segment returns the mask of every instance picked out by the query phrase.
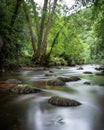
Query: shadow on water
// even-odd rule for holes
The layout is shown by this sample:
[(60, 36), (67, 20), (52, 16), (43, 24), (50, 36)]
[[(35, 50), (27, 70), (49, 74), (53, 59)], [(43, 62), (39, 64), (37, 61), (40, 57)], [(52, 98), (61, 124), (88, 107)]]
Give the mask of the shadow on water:
[[(9, 130), (59, 130), (57, 129), (64, 130), (104, 130), (104, 83), (103, 76), (98, 76), (94, 74), (97, 71), (95, 71), (93, 66), (84, 66), (84, 70), (79, 70), (79, 72), (75, 67), (69, 68), (64, 68), (59, 70), (57, 69), (53, 69), (54, 73), (58, 76), (63, 75), (70, 76), (77, 76), (81, 77), (81, 80), (76, 82), (67, 82), (65, 86), (59, 88), (46, 86), (46, 80), (52, 77), (45, 77), (45, 75), (44, 74), (48, 71), (38, 71), (40, 72), (32, 71), (26, 71), (20, 72), (16, 74), (12, 73), (12, 76), (7, 76), (7, 78), (16, 77), (22, 80), (27, 83), (38, 86), (39, 88), (43, 87), (44, 92), (38, 94), (20, 95), (0, 95), (0, 107), (1, 105), (0, 112), (0, 117), (4, 118), (3, 122), (0, 118), (0, 122), (5, 123), (0, 128)], [(79, 101), (83, 104), (82, 105), (77, 107), (60, 107), (54, 106), (48, 103), (48, 99), (53, 95), (57, 95), (74, 99)], [(82, 74), (85, 70), (89, 70), (89, 67), (93, 74), (88, 75)], [(87, 81), (91, 83), (90, 85), (86, 84), (83, 83)], [(2, 77), (2, 80), (4, 80), (4, 77)], [(7, 125), (9, 127), (3, 127)]]

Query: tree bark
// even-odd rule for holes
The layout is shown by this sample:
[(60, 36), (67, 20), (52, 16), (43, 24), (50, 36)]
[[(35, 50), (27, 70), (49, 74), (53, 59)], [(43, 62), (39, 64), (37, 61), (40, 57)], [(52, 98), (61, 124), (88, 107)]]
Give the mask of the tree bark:
[(36, 5), (34, 1), (35, 0), (31, 0), (32, 5), (33, 7), (34, 15), (36, 26), (37, 36), (39, 40), (39, 31), (40, 33), (39, 24), (38, 13), (36, 9)]
[[(39, 64), (43, 62), (44, 65), (45, 63), (46, 54), (47, 44), (47, 40), (51, 25), (53, 16), (54, 14), (57, 3), (58, 0), (54, 0), (54, 1), (53, 5), (52, 10), (49, 16), (47, 25), (46, 29), (44, 33), (44, 38), (43, 35), (44, 25), (41, 26), (40, 31), (42, 30), (42, 32), (40, 34), (40, 38), (39, 43), (40, 41), (39, 47), (37, 51), (36, 60), (38, 61), (35, 61)], [(44, 15), (44, 10), (43, 8), (43, 12), (42, 21), (44, 21), (43, 23), (45, 23)], [(46, 4), (45, 2), (47, 1), (45, 0), (44, 5)], [(44, 8), (46, 6), (42, 7)], [(42, 22), (40, 23), (42, 24)]]
[(46, 14), (47, 10), (48, 0), (44, 0), (44, 4), (43, 9), (41, 22), (40, 29), (39, 37), (38, 42), (39, 48), (42, 42), (44, 29), (45, 22), (46, 18)]
[(24, 3), (23, 7), (26, 18), (28, 25), (30, 33), (31, 40), (34, 53), (36, 52), (36, 39), (35, 39), (32, 27), (30, 19), (28, 14), (27, 11), (25, 4)]

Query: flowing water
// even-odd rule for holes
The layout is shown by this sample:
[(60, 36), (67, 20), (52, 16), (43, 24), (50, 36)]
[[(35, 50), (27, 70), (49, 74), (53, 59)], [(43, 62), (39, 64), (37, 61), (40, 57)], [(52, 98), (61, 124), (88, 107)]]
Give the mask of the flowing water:
[[(76, 82), (67, 82), (65, 86), (61, 87), (61, 89), (52, 88), (48, 89), (43, 89), (42, 93), (35, 94), (21, 95), (10, 95), (10, 97), (6, 97), (6, 95), (2, 96), (0, 100), (1, 102), (0, 106), (2, 106), (0, 110), (0, 112), (9, 113), (11, 113), (18, 118), (19, 122), (19, 130), (104, 130), (104, 77), (96, 75), (94, 74), (98, 71), (94, 70), (95, 66), (87, 65), (88, 66), (83, 66), (84, 70), (77, 70), (76, 67), (72, 67), (68, 68), (68, 67), (61, 69), (51, 69), (57, 77), (60, 76), (77, 76), (81, 78), (82, 79)], [(28, 83), (34, 86), (35, 85), (41, 88), (45, 88), (46, 86), (45, 81), (48, 79), (54, 78), (54, 76), (52, 76), (48, 77), (44, 74), (48, 72), (48, 70), (42, 71), (37, 71), (32, 70), (28, 71), (14, 72), (13, 73), (5, 75), (1, 77), (2, 80), (10, 78), (17, 78), (21, 80), (25, 83)], [(57, 95), (65, 97), (74, 99), (82, 103), (83, 104), (77, 107), (62, 107), (54, 106), (48, 103), (48, 99), (53, 95)], [(82, 73), (85, 71), (90, 71), (94, 73), (92, 74), (86, 74)], [(84, 84), (84, 82), (88, 82), (92, 83), (90, 85)], [(9, 130), (9, 128), (5, 127), (5, 129)]]

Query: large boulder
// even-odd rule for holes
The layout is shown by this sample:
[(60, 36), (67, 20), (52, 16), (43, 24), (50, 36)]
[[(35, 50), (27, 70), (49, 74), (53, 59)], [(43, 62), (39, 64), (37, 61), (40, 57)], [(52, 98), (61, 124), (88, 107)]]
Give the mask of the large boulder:
[(81, 103), (75, 100), (70, 99), (57, 96), (55, 96), (51, 97), (48, 101), (49, 103), (57, 106), (77, 106), (81, 105)]
[(73, 77), (59, 77), (57, 78), (64, 82), (69, 82), (81, 80), (79, 79), (81, 78), (77, 77), (71, 76)]
[(47, 85), (54, 86), (64, 86), (65, 84), (66, 83), (59, 79), (51, 79), (53, 80), (48, 80), (47, 83)]
[(17, 86), (12, 88), (10, 91), (13, 93), (19, 94), (23, 94), (36, 93), (41, 92), (41, 90), (39, 89), (26, 84), (22, 85), (24, 84), (21, 84)]

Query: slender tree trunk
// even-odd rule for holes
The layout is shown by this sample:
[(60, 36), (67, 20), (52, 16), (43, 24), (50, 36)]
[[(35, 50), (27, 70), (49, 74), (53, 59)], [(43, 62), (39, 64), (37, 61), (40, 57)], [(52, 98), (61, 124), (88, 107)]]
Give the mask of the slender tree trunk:
[(30, 33), (31, 40), (34, 53), (36, 52), (36, 41), (33, 31), (30, 19), (25, 5), (24, 3), (23, 7), (26, 18), (28, 25)]
[(44, 29), (46, 17), (47, 8), (48, 2), (48, 0), (44, 0), (44, 3), (42, 16), (40, 28), (40, 30), (38, 42), (39, 48), (42, 42)]
[(40, 33), (39, 24), (38, 13), (36, 9), (36, 5), (34, 0), (31, 0), (32, 5), (33, 7), (34, 15), (36, 26), (37, 36), (39, 40), (39, 31)]

